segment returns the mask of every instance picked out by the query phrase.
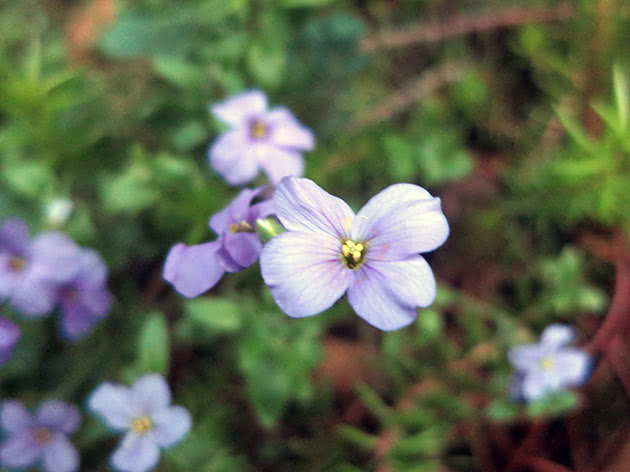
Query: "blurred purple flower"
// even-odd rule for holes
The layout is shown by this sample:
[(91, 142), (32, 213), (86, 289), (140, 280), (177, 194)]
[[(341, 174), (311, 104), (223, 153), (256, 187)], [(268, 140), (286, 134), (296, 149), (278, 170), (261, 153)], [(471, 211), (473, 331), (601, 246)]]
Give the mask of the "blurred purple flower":
[(4, 318), (0, 317), (0, 366), (4, 364), (12, 358), (15, 347), (20, 337), (20, 328), (13, 322)]
[(0, 445), (0, 460), (3, 466), (9, 469), (22, 469), (40, 463), (43, 470), (47, 472), (73, 472), (79, 469), (79, 454), (67, 437), (76, 431), (80, 423), (80, 415), (76, 407), (57, 400), (51, 400), (41, 404), (36, 413), (32, 416), (20, 401), (7, 401), (3, 403), (0, 412), (0, 422), (7, 436)]
[(514, 347), (508, 352), (508, 358), (515, 370), (510, 391), (511, 396), (516, 400), (532, 401), (544, 397), (547, 393), (560, 390), (566, 387), (578, 386), (586, 382), (590, 375), (592, 359), (588, 354), (574, 347), (567, 346), (575, 336), (575, 332), (571, 327), (560, 324), (552, 324), (543, 331), (540, 342)]
[(263, 249), (260, 260), (262, 275), (276, 302), (284, 312), (293, 317), (302, 317), (316, 314), (330, 307), (347, 291), (349, 302), (359, 316), (381, 330), (395, 330), (410, 323), (416, 318), (416, 307), (427, 307), (435, 298), (435, 280), (428, 264), (419, 253), (433, 250), (443, 244), (449, 234), (449, 227), (441, 208), (440, 199), (433, 197), (421, 187), (410, 184), (398, 184), (390, 186), (371, 199), (356, 215), (345, 202), (327, 193), (310, 180), (287, 176), (277, 187), (273, 198), (278, 218), (288, 231), (270, 240)]
[(303, 175), (303, 161), (302, 152), (312, 150), (314, 146), (314, 138), (311, 131), (299, 123), (287, 108), (281, 107), (268, 110), (267, 100), (263, 91), (253, 90), (232, 97), (220, 103), (214, 104), (211, 108), (212, 114), (233, 128), (215, 139), (209, 148), (208, 155), (210, 164), (230, 185), (241, 185), (253, 180), (261, 168), (274, 184), (287, 175)]
[(179, 406), (169, 406), (171, 402), (171, 392), (163, 377), (156, 374), (148, 374), (137, 380), (131, 388), (118, 384), (104, 383), (93, 392), (88, 401), (89, 408), (101, 417), (108, 426), (114, 430), (127, 432), (111, 458), (112, 466), (119, 471), (142, 472), (154, 468), (159, 460), (159, 449), (170, 447), (186, 436), (191, 427), (191, 419), (187, 410)]
[(31, 317), (42, 317), (53, 309), (56, 299), (58, 286), (72, 278), (78, 269), (76, 261), (80, 249), (72, 240), (62, 233), (56, 232), (43, 233), (30, 241), (28, 229), (22, 220), (15, 218), (5, 221), (0, 227), (0, 301), (8, 300), (10, 304), (24, 315)]
[(173, 246), (166, 257), (163, 273), (164, 279), (173, 285), (178, 292), (187, 297), (195, 297), (213, 287), (221, 278), (225, 272), (237, 272), (251, 265), (258, 259), (262, 246), (259, 236), (255, 231), (257, 219), (266, 217), (273, 213), (273, 203), (270, 199), (253, 205), (250, 203), (264, 191), (264, 186), (253, 190), (243, 189), (235, 199), (225, 208), (211, 217), (209, 223), (210, 227), (218, 236), (216, 241), (190, 246), (180, 243)]
[(75, 260), (78, 268), (73, 278), (59, 287), (57, 292), (59, 305), (62, 313), (61, 320), (62, 331), (69, 339), (74, 340), (88, 333), (98, 321), (106, 315), (112, 305), (112, 297), (106, 286), (107, 274), (107, 268), (103, 261), (96, 251), (89, 249), (82, 249)]

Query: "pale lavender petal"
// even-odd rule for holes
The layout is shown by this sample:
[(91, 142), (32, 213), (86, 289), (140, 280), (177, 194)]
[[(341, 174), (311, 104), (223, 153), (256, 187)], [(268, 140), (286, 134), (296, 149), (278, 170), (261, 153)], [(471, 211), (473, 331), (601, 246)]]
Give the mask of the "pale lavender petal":
[(257, 234), (253, 233), (227, 233), (223, 239), (223, 243), (233, 260), (243, 267), (247, 267), (253, 264), (258, 258), (262, 248), (262, 244)]
[(370, 245), (370, 258), (377, 260), (399, 260), (414, 254), (431, 251), (443, 244), (449, 233), (449, 227), (441, 208), (440, 199), (432, 197), (424, 188), (410, 184), (396, 184), (387, 188), (372, 198), (358, 213), (353, 221), (352, 230), (352, 239), (356, 241), (368, 241)]
[(0, 252), (0, 302), (1, 302), (9, 298), (14, 291), (15, 287), (19, 285), (22, 277), (23, 277), (23, 272), (14, 270), (11, 265), (14, 255), (8, 252)]
[(236, 127), (246, 126), (252, 118), (259, 116), (265, 112), (267, 108), (267, 100), (265, 95), (262, 91), (256, 90), (252, 90), (229, 98), (222, 102), (211, 105), (211, 110), (214, 115), (226, 123)]
[(77, 450), (67, 438), (62, 434), (57, 434), (43, 447), (43, 458), (42, 462), (43, 468), (46, 472), (76, 472), (79, 468), (79, 455)]
[(81, 418), (79, 411), (75, 406), (67, 404), (58, 400), (51, 400), (42, 403), (35, 414), (35, 418), (39, 424), (48, 428), (54, 431), (58, 431), (67, 434), (72, 434), (78, 429)]
[(0, 462), (5, 466), (9, 468), (24, 468), (31, 465), (38, 460), (42, 452), (40, 447), (34, 440), (30, 431), (24, 431), (19, 433), (11, 435), (0, 444)]
[(287, 176), (294, 176), (301, 177), (304, 173), (304, 159), (301, 153), (291, 150), (283, 149), (268, 143), (257, 143), (253, 148), (258, 163), (272, 183), (277, 183)]
[(268, 242), (263, 249), (260, 262), (262, 276), (265, 282), (270, 288), (273, 298), (281, 309), (288, 315), (294, 317), (302, 317), (317, 314), (333, 305), (343, 294), (348, 286), (353, 275), (351, 271), (343, 266), (340, 259), (340, 241), (328, 234), (292, 232), (287, 232), (275, 237)]
[(57, 288), (51, 281), (43, 279), (34, 272), (29, 270), (21, 279), (19, 284), (15, 287), (10, 300), (11, 305), (19, 311), (23, 316), (35, 318), (46, 316), (51, 312), (55, 304), (57, 297)]
[(389, 262), (367, 263), (357, 271), (357, 275), (348, 290), (348, 300), (358, 315), (377, 328), (388, 331), (398, 329), (412, 322), (416, 316), (416, 307), (425, 307), (431, 304), (435, 297), (435, 280), (429, 266), (420, 255), (403, 261)]
[(29, 430), (35, 425), (34, 421), (30, 413), (21, 402), (13, 400), (3, 401), (0, 411), (0, 420), (3, 430), (8, 433), (16, 433)]
[(123, 439), (111, 458), (112, 466), (119, 471), (128, 472), (144, 472), (153, 468), (157, 465), (159, 458), (159, 449), (157, 445), (149, 434), (139, 435), (132, 433), (128, 433)]
[(326, 192), (309, 179), (292, 177), (287, 177), (281, 181), (277, 187), (273, 197), (277, 215), (284, 227), (291, 231), (297, 231), (310, 232), (331, 235), (340, 238), (345, 237), (349, 234), (354, 214), (348, 205), (342, 200)]
[(258, 172), (258, 163), (252, 149), (252, 145), (246, 131), (240, 129), (227, 132), (219, 136), (210, 146), (208, 153), (209, 165), (231, 185), (242, 185), (254, 179)]
[(77, 285), (81, 287), (99, 287), (105, 285), (107, 277), (107, 267), (97, 251), (90, 249), (82, 249), (79, 260), (80, 270), (77, 276)]
[(284, 107), (279, 107), (271, 111), (265, 115), (265, 122), (268, 123), (270, 130), (270, 141), (274, 144), (281, 147), (302, 151), (309, 151), (313, 149), (315, 144), (315, 139), (313, 133), (307, 128), (300, 124), (288, 109)]
[(32, 254), (31, 258), (32, 270), (40, 277), (59, 283), (63, 283), (68, 281), (77, 273), (80, 267), (82, 249), (66, 235), (60, 232), (47, 232), (41, 234), (34, 239), (30, 249)]
[(166, 258), (163, 273), (163, 278), (174, 286), (176, 290), (186, 297), (195, 297), (212, 288), (223, 276), (224, 269), (217, 261), (215, 255), (222, 245), (216, 241), (203, 244), (187, 246), (181, 242), (172, 247)]
[(541, 336), (541, 344), (542, 344), (551, 349), (556, 349), (566, 345), (572, 341), (575, 337), (575, 331), (571, 326), (560, 324), (553, 324), (546, 327)]
[(221, 244), (221, 248), (216, 252), (216, 257), (217, 261), (223, 268), (227, 272), (232, 273), (241, 271), (244, 267), (239, 264), (234, 260), (232, 256), (223, 244)]
[(21, 335), (19, 327), (13, 322), (4, 318), (0, 317), (0, 366), (11, 359), (16, 345)]
[(147, 374), (137, 380), (131, 388), (131, 402), (134, 413), (142, 415), (151, 415), (167, 408), (171, 401), (171, 394), (170, 389), (164, 378), (158, 374)]
[(230, 225), (234, 223), (240, 223), (244, 220), (248, 220), (251, 201), (263, 190), (263, 186), (255, 189), (244, 189), (222, 210), (216, 213), (210, 218), (209, 223), (210, 228), (219, 236), (224, 232), (229, 230)]
[(250, 212), (250, 224), (255, 223), (259, 219), (265, 218), (274, 214), (275, 214), (275, 208), (274, 203), (272, 198), (256, 204), (251, 207)]
[(562, 385), (567, 386), (579, 386), (586, 382), (591, 373), (592, 359), (587, 353), (575, 348), (567, 348), (553, 355), (553, 371), (559, 378)]
[(11, 218), (6, 220), (0, 227), (0, 252), (7, 251), (16, 255), (25, 255), (28, 250), (29, 230), (25, 223), (20, 218)]
[(185, 408), (178, 406), (172, 406), (152, 416), (154, 426), (153, 433), (153, 437), (159, 446), (164, 447), (169, 447), (178, 442), (186, 436), (190, 430), (191, 426), (191, 416)]
[(109, 427), (116, 429), (127, 429), (130, 423), (134, 418), (134, 413), (131, 409), (131, 395), (130, 390), (126, 387), (121, 385), (108, 383), (102, 383), (90, 396), (88, 400), (88, 407), (95, 413), (102, 417)]
[(104, 288), (94, 288), (96, 289), (84, 290), (68, 299), (62, 298), (61, 303), (62, 312), (61, 321), (61, 326), (63, 334), (70, 340), (74, 340), (90, 332), (96, 323), (100, 321), (108, 312), (112, 303), (112, 297), (110, 292)]
[(525, 375), (522, 386), (522, 396), (528, 401), (537, 400), (543, 397), (547, 392), (551, 390), (548, 380), (542, 372), (536, 369), (528, 371)]
[(538, 344), (527, 344), (525, 345), (517, 346), (510, 349), (508, 353), (508, 359), (515, 368), (519, 370), (527, 370), (539, 366), (541, 360), (545, 353)]

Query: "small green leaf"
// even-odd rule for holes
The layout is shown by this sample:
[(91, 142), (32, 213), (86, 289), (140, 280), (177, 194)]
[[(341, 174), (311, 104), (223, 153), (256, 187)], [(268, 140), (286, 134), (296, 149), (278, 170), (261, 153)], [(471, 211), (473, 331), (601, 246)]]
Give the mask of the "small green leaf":
[(169, 366), (170, 348), (169, 334), (166, 320), (162, 313), (158, 312), (154, 312), (149, 314), (141, 329), (138, 341), (138, 368), (144, 372), (154, 372), (166, 374)]
[(516, 417), (518, 413), (518, 406), (514, 403), (506, 399), (495, 399), (487, 406), (486, 411), (487, 414), (492, 420), (504, 422), (512, 421)]
[(236, 331), (241, 327), (241, 317), (238, 304), (236, 302), (226, 298), (212, 297), (201, 297), (199, 298), (186, 301), (184, 305), (184, 312), (187, 317), (199, 326), (217, 333), (228, 333)]

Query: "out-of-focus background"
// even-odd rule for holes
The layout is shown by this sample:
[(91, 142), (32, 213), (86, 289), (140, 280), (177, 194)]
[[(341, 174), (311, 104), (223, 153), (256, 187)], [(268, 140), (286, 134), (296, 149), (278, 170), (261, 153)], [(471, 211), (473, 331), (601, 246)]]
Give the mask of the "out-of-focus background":
[[(618, 313), (630, 316), (628, 277), (630, 204), (630, 3), (623, 0), (532, 1), (496, 0), (84, 0), (0, 0), (0, 218), (22, 216), (35, 234), (58, 224), (48, 215), (51, 201), (70, 198), (75, 208), (61, 228), (82, 245), (96, 248), (108, 264), (115, 307), (91, 335), (74, 344), (61, 340), (54, 316), (42, 321), (24, 320), (3, 306), (3, 315), (18, 319), (23, 335), (13, 360), (0, 369), (0, 394), (33, 405), (46, 398), (60, 398), (80, 406), (102, 380), (129, 383), (147, 371), (166, 374), (176, 402), (191, 411), (194, 427), (186, 439), (163, 455), (159, 471), (203, 471), (626, 472), (630, 469), (630, 371), (626, 326), (590, 350), (597, 357), (594, 375), (587, 386), (526, 405), (509, 400), (509, 347), (535, 340), (546, 325), (561, 321), (577, 328), (579, 346), (587, 346), (605, 320), (613, 299)], [(413, 182), (440, 196), (452, 230), (448, 242), (429, 257), (439, 282), (438, 299), (409, 327), (385, 335), (359, 319), (344, 300), (316, 318), (290, 319), (277, 308), (261, 281), (258, 266), (225, 277), (209, 294), (187, 301), (161, 280), (162, 263), (169, 247), (180, 240), (192, 244), (214, 239), (206, 220), (237, 195), (206, 164), (207, 146), (224, 128), (208, 111), (209, 104), (254, 87), (265, 91), (272, 105), (286, 105), (317, 137), (316, 151), (306, 154), (306, 176), (358, 209), (373, 194), (395, 182)], [(81, 450), (82, 471), (104, 471), (116, 441), (97, 419), (86, 417), (74, 441)]]

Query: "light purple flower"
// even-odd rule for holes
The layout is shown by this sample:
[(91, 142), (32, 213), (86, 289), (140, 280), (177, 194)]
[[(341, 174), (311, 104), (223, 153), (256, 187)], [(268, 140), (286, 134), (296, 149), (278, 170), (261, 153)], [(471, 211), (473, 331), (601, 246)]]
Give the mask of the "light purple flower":
[(293, 317), (302, 317), (316, 314), (330, 307), (347, 291), (349, 302), (358, 315), (381, 330), (395, 330), (410, 323), (416, 318), (416, 308), (429, 306), (435, 298), (435, 280), (428, 264), (419, 253), (431, 251), (443, 244), (449, 233), (447, 221), (441, 210), (440, 199), (432, 197), (424, 188), (410, 184), (398, 184), (390, 186), (375, 196), (355, 215), (345, 202), (327, 193), (310, 180), (287, 176), (277, 187), (274, 196), (275, 210), (280, 221), (288, 231), (270, 240), (263, 249), (260, 260), (262, 275), (276, 302), (284, 312)]
[(20, 337), (20, 329), (15, 323), (7, 319), (0, 317), (0, 366), (4, 364), (12, 358), (15, 347)]
[(15, 218), (5, 221), (0, 228), (0, 301), (7, 301), (25, 316), (36, 317), (44, 316), (53, 309), (56, 299), (58, 285), (67, 281), (75, 275), (78, 267), (75, 261), (80, 248), (69, 238), (61, 232), (44, 232), (30, 241), (28, 229), (22, 220)]
[(179, 441), (190, 431), (191, 419), (187, 410), (179, 406), (169, 406), (171, 402), (171, 392), (163, 377), (156, 374), (148, 374), (137, 380), (131, 388), (118, 384), (104, 383), (93, 392), (88, 401), (89, 407), (104, 420), (109, 427), (116, 431), (124, 431), (125, 435), (111, 459), (112, 465), (117, 470), (129, 472), (143, 472), (154, 468), (159, 460), (159, 449), (170, 447)]
[(209, 162), (213, 169), (223, 177), (226, 182), (232, 185), (241, 185), (253, 180), (261, 168), (274, 184), (287, 175), (295, 175), (299, 176), (303, 174), (303, 161), (302, 152), (312, 150), (314, 146), (314, 137), (310, 130), (301, 125), (287, 108), (281, 107), (268, 110), (266, 95), (261, 91), (253, 90), (229, 98), (223, 102), (215, 104), (211, 107), (212, 114), (233, 128), (215, 139), (208, 151)]
[(58, 301), (62, 314), (61, 321), (62, 331), (69, 339), (73, 340), (85, 335), (93, 328), (94, 324), (101, 320), (108, 312), (112, 303), (112, 297), (106, 286), (107, 274), (107, 267), (97, 252), (91, 249), (82, 249), (75, 260), (78, 268), (72, 279), (59, 286), (57, 291)]
[(584, 384), (590, 375), (592, 358), (586, 353), (574, 347), (568, 346), (575, 336), (575, 332), (571, 327), (560, 324), (552, 324), (543, 331), (540, 342), (514, 347), (508, 352), (508, 358), (515, 370), (511, 388), (511, 396), (517, 400), (521, 399), (528, 401), (540, 399), (550, 392), (561, 390), (567, 387), (572, 387)]
[(218, 236), (216, 241), (190, 246), (180, 242), (171, 248), (166, 258), (163, 273), (164, 279), (173, 285), (179, 293), (187, 297), (195, 297), (213, 287), (221, 278), (225, 272), (236, 272), (252, 265), (258, 258), (263, 245), (255, 231), (257, 219), (266, 217), (273, 213), (273, 204), (270, 200), (251, 205), (252, 201), (264, 191), (264, 186), (253, 190), (243, 189), (235, 199), (225, 208), (211, 217), (209, 223), (210, 227)]
[(79, 470), (79, 454), (67, 437), (78, 429), (80, 422), (80, 415), (77, 408), (57, 400), (43, 402), (33, 416), (20, 401), (5, 401), (2, 405), (0, 412), (0, 422), (6, 434), (6, 438), (0, 445), (0, 460), (3, 466), (11, 470), (27, 468), (39, 462), (43, 470), (47, 472), (73, 472)]

